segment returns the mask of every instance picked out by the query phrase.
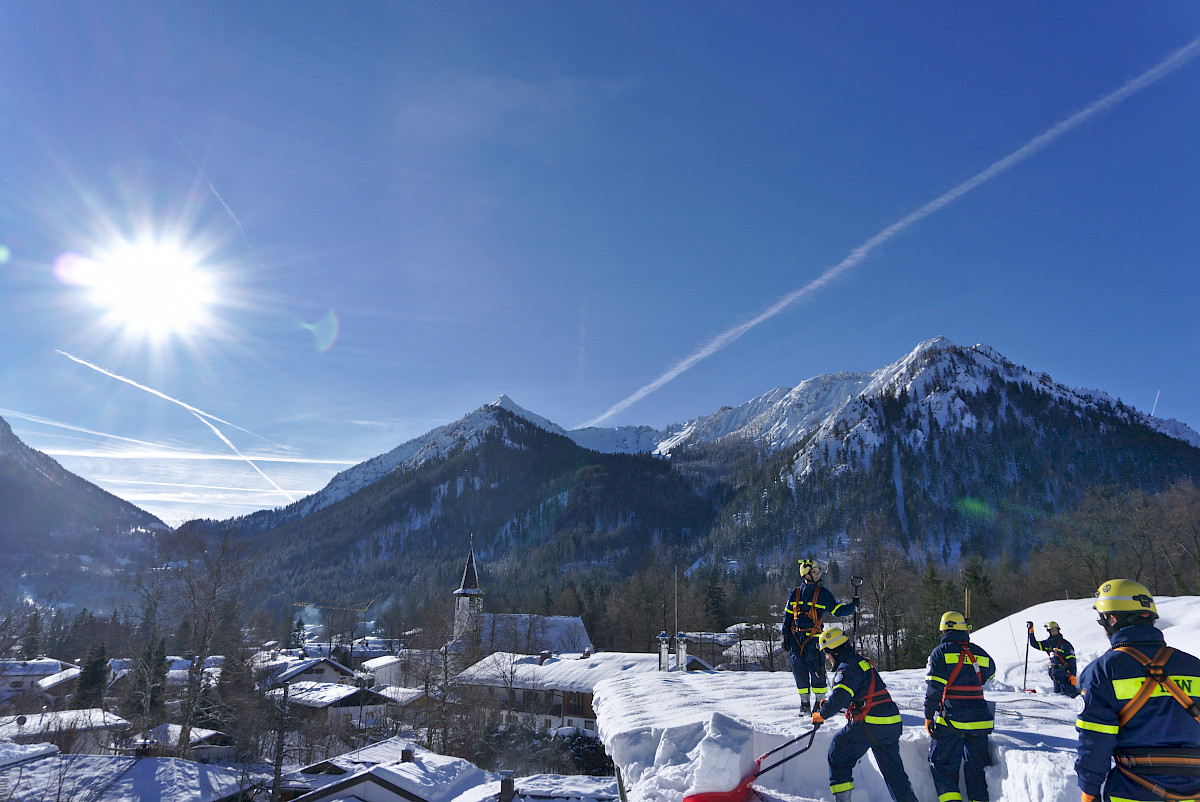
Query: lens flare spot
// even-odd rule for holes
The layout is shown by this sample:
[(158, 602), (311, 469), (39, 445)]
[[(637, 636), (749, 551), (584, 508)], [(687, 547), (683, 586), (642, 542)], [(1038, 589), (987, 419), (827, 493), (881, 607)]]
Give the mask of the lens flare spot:
[(993, 507), (983, 500), (970, 497), (961, 497), (955, 501), (955, 507), (958, 512), (966, 516), (984, 520), (993, 518), (995, 514)]
[(338, 318), (335, 312), (331, 310), (315, 323), (301, 323), (302, 327), (309, 331), (313, 336), (318, 352), (327, 352), (335, 343), (339, 333), (340, 327)]
[(8, 246), (0, 243), (0, 265), (6, 264), (11, 258), (11, 251)]

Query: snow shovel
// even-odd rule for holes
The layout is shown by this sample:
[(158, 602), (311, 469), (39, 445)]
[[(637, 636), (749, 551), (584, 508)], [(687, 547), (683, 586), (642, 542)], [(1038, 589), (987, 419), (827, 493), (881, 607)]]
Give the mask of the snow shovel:
[[(682, 802), (746, 802), (752, 790), (752, 785), (758, 776), (802, 754), (812, 747), (819, 725), (765, 753), (756, 759), (753, 770), (732, 790), (724, 792), (719, 791), (701, 792), (684, 796)], [(810, 739), (807, 744), (795, 752), (763, 768), (760, 764), (768, 757), (806, 738)]]

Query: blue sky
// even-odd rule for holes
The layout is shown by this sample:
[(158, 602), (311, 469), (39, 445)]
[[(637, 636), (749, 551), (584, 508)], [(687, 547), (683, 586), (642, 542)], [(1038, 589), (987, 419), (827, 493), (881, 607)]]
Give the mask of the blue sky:
[[(26, 444), (51, 454), (69, 469), (169, 521), (243, 514), (316, 491), (334, 474), (506, 394), (561, 426), (676, 423), (825, 372), (875, 370), (937, 334), (966, 345), (980, 343), (1070, 386), (1101, 389), (1142, 410), (1200, 427), (1200, 268), (1200, 24), (1200, 5), (1177, 3), (834, 4), (820, 3), (42, 3), (0, 8), (0, 413)], [(928, 206), (1189, 46), (1160, 76), (1092, 111), (946, 205)], [(128, 264), (181, 264), (184, 297), (140, 295), (119, 283)], [(677, 369), (721, 335), (761, 318), (729, 344)], [(909, 218), (858, 258), (855, 250)], [(802, 290), (840, 264), (831, 281)]]

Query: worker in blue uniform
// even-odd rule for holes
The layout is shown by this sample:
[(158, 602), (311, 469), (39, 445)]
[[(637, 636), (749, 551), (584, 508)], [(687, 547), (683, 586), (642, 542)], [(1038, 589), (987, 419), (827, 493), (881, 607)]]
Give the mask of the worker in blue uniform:
[(1058, 622), (1050, 621), (1045, 624), (1048, 634), (1047, 639), (1039, 640), (1035, 637), (1033, 621), (1026, 621), (1028, 645), (1046, 653), (1049, 657), (1048, 671), (1054, 685), (1054, 692), (1074, 698), (1078, 694), (1077, 685), (1076, 662), (1073, 646), (1062, 635)]
[(842, 629), (833, 626), (819, 635), (818, 647), (826, 656), (834, 670), (833, 692), (812, 717), (813, 724), (818, 726), (844, 710), (849, 723), (832, 738), (828, 752), (830, 788), (836, 802), (849, 802), (853, 785), (853, 767), (871, 749), (894, 802), (916, 802), (916, 798), (900, 757), (899, 740), (902, 731), (901, 716), (879, 673), (869, 661), (858, 655)]
[[(783, 643), (789, 654), (789, 663), (801, 701), (800, 714), (805, 716), (823, 703), (828, 690), (824, 661), (819, 651), (817, 641), (822, 630), (824, 615), (841, 616), (854, 614), (855, 607), (852, 602), (838, 603), (832, 592), (821, 585), (822, 569), (814, 560), (802, 558), (799, 562), (801, 584), (793, 590), (786, 605), (782, 627)], [(816, 698), (810, 707), (809, 692)]]
[(1153, 624), (1158, 618), (1157, 607), (1146, 586), (1128, 579), (1114, 579), (1100, 585), (1094, 607), (1113, 647), (1088, 665), (1079, 677), (1082, 705), (1076, 724), (1079, 737), (1076, 767), (1082, 802), (1147, 802), (1154, 800), (1200, 802), (1200, 658), (1167, 646), (1162, 632)]
[(986, 651), (969, 640), (969, 627), (963, 615), (956, 611), (948, 611), (941, 617), (940, 628), (943, 634), (939, 644), (931, 653), (927, 665), (925, 709), (925, 726), (931, 737), (929, 760), (933, 780), (940, 802), (959, 802), (964, 799), (959, 789), (958, 780), (961, 766), (969, 802), (989, 802), (985, 770), (990, 761), (988, 737), (994, 726), (992, 710), (984, 698), (983, 687), (995, 675), (995, 665)]

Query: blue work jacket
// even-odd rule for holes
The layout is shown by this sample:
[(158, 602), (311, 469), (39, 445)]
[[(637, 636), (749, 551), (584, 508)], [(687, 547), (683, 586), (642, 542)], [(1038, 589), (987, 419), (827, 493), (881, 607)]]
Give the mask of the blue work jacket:
[[(941, 641), (930, 655), (927, 665), (927, 689), (925, 703), (925, 717), (941, 726), (949, 726), (961, 736), (988, 734), (992, 731), (994, 724), (992, 712), (983, 697), (982, 688), (995, 675), (995, 665), (986, 651), (980, 646), (970, 643), (968, 633), (960, 630), (949, 630), (943, 634)], [(974, 663), (964, 658), (962, 667), (954, 678), (953, 685), (947, 686), (958, 662), (964, 646), (976, 658)]]
[[(1081, 790), (1098, 796), (1106, 776), (1112, 771), (1109, 791), (1115, 798), (1140, 799), (1157, 799), (1122, 775), (1112, 765), (1112, 756), (1124, 750), (1157, 747), (1200, 747), (1200, 723), (1162, 686), (1157, 687), (1141, 709), (1123, 726), (1119, 725), (1119, 711), (1133, 699), (1147, 678), (1147, 671), (1134, 657), (1111, 649), (1086, 666), (1079, 680), (1083, 703), (1076, 724), (1079, 735), (1078, 756), (1075, 766)], [(1200, 659), (1186, 652), (1176, 651), (1166, 663), (1164, 672), (1195, 702), (1200, 701)], [(1136, 625), (1120, 629), (1110, 637), (1111, 646), (1132, 646), (1151, 660), (1165, 643), (1162, 632), (1152, 625)], [(1196, 793), (1200, 778), (1193, 776), (1162, 774), (1155, 771), (1152, 781), (1172, 792), (1188, 795)]]
[(802, 649), (814, 631), (819, 633), (825, 615), (842, 616), (854, 614), (855, 606), (852, 602), (838, 603), (832, 592), (818, 583), (813, 583), (805, 579), (800, 586), (793, 589), (786, 606), (782, 627), (783, 643), (785, 648), (792, 650)]
[[(870, 707), (861, 720), (868, 724), (879, 725), (899, 725), (901, 721), (899, 709), (888, 693), (879, 672), (866, 660), (852, 650), (848, 650), (838, 662), (833, 680), (833, 690), (819, 710), (822, 717), (828, 719), (849, 708), (852, 715), (859, 713), (862, 707)], [(852, 709), (855, 704), (860, 710)]]
[(1029, 631), (1028, 636), (1029, 645), (1049, 655), (1051, 669), (1060, 668), (1065, 668), (1067, 673), (1072, 676), (1076, 675), (1076, 659), (1072, 645), (1060, 634), (1040, 641), (1036, 639), (1033, 633)]

